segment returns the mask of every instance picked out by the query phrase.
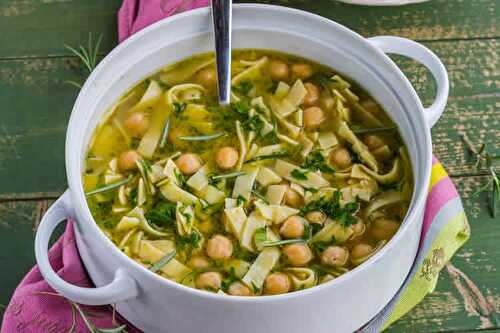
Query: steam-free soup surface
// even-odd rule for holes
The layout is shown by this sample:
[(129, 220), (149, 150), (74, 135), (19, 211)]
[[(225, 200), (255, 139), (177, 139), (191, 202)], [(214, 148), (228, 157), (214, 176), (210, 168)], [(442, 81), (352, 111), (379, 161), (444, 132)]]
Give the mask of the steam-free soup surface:
[(166, 278), (191, 287), (225, 294), (243, 296), (274, 295), (310, 288), (336, 278), (363, 263), (384, 246), (398, 230), (407, 210), (412, 191), (412, 176), (406, 151), (394, 125), (379, 104), (357, 85), (328, 68), (298, 57), (262, 50), (234, 51), (232, 74), (232, 104), (226, 108), (218, 107), (213, 56), (208, 54), (193, 57), (164, 69), (141, 82), (118, 101), (109, 111), (97, 128), (88, 149), (83, 179), (89, 207), (98, 225), (119, 249), (146, 268)]

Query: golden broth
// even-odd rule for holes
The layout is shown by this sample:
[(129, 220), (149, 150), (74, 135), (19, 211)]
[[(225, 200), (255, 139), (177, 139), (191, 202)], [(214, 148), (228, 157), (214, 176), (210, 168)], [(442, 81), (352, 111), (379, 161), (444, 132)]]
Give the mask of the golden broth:
[(326, 67), (302, 58), (266, 50), (242, 50), (233, 52), (232, 106), (222, 109), (217, 103), (214, 57), (210, 54), (198, 55), (167, 67), (138, 84), (110, 109), (96, 130), (89, 146), (83, 178), (89, 207), (98, 226), (123, 252), (147, 268), (167, 278), (191, 287), (233, 295), (253, 296), (285, 293), (312, 287), (335, 278), (362, 263), (382, 247), (396, 232), (406, 213), (413, 188), (412, 176), (405, 148), (394, 124), (379, 105), (359, 86)]

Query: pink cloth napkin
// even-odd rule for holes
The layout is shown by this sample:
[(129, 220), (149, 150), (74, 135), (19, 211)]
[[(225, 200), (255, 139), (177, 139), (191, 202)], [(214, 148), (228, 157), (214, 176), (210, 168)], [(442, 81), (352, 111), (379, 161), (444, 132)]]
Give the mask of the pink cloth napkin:
[[(468, 237), (468, 227), (460, 200), (453, 184), (440, 164), (434, 159), (430, 190), (426, 208), (420, 249), (412, 271), (399, 292), (383, 311), (359, 332), (379, 332), (408, 311), (424, 297), (435, 285), (439, 271), (445, 263)], [(111, 306), (92, 307), (77, 305), (58, 295), (44, 280), (40, 273), (39, 268), (35, 266), (22, 281), (16, 290), (5, 312), (0, 333), (27, 332), (39, 333), (100, 332), (95, 328), (111, 328), (126, 324), (128, 333), (140, 332), (115, 313)], [(208, 5), (209, 0), (124, 0), (118, 15), (118, 25), (120, 43), (132, 34), (161, 19), (179, 12)], [(48, 253), (53, 269), (65, 280), (78, 286), (89, 287), (93, 286), (80, 259), (74, 238), (73, 221), (67, 224), (65, 232)], [(83, 315), (90, 322), (85, 324)], [(76, 311), (77, 306), (83, 313)]]

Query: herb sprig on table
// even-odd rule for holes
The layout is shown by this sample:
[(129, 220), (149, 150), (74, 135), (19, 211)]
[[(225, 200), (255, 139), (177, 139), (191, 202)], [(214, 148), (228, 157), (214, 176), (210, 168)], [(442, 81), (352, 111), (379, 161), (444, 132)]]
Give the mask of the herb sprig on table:
[[(89, 33), (88, 45), (86, 47), (81, 45), (76, 48), (66, 45), (64, 46), (80, 60), (89, 74), (94, 70), (99, 62), (98, 59), (100, 46), (103, 36), (104, 35), (100, 34), (94, 44), (92, 37), (92, 33)], [(80, 89), (82, 88), (82, 83), (70, 80), (66, 81), (66, 82)]]
[(500, 160), (500, 156), (491, 154), (487, 152), (485, 143), (483, 143), (477, 147), (473, 144), (465, 133), (461, 133), (461, 137), (475, 163), (475, 168), (478, 169), (485, 165), (489, 173), (487, 182), (475, 192), (473, 194), (474, 197), (484, 192), (489, 192), (491, 216), (494, 218), (496, 217), (497, 207), (500, 200), (500, 179), (499, 172), (493, 162)]

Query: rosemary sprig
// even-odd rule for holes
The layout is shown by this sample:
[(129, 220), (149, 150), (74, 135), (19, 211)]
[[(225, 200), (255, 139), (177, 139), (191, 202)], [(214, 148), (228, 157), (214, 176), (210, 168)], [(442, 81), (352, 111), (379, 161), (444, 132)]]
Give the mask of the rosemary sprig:
[(285, 157), (290, 155), (289, 154), (288, 152), (278, 152), (276, 153), (275, 153), (267, 155), (263, 155), (252, 158), (245, 162), (246, 163), (250, 163), (258, 161), (266, 160), (271, 159), (277, 159), (281, 157)]
[(170, 127), (170, 117), (166, 122), (162, 131), (162, 132), (159, 145), (160, 148), (164, 148), (165, 144), (166, 144)]
[(219, 132), (214, 134), (209, 135), (191, 136), (181, 136), (177, 137), (181, 140), (188, 141), (206, 141), (216, 139), (221, 137), (225, 135), (225, 133), (223, 132)]
[(275, 241), (266, 241), (262, 243), (262, 246), (265, 247), (279, 246), (284, 245), (296, 243), (301, 243), (306, 242), (306, 240), (301, 238), (296, 238), (298, 239), (290, 239)]
[(245, 174), (245, 172), (239, 171), (235, 172), (227, 173), (225, 174), (213, 175), (209, 177), (209, 180), (212, 182), (221, 181), (219, 180), (225, 179), (237, 177)]
[(354, 128), (353, 131), (356, 134), (361, 134), (378, 132), (394, 130), (398, 127), (394, 126), (389, 126), (391, 127), (386, 127), (368, 128)]
[(175, 249), (173, 251), (166, 255), (161, 259), (149, 268), (150, 271), (155, 272), (159, 271), (162, 268), (172, 260), (175, 256), (177, 252)]
[(475, 168), (478, 169), (485, 163), (490, 175), (490, 177), (486, 184), (481, 187), (471, 195), (476, 196), (489, 190), (490, 194), (489, 193), (491, 214), (494, 219), (496, 216), (498, 201), (500, 201), (500, 178), (493, 164), (495, 160), (499, 160), (500, 156), (493, 156), (486, 151), (486, 146), (483, 142), (477, 149), (465, 133), (461, 133), (461, 137), (469, 152), (474, 158)]
[[(75, 55), (83, 64), (87, 70), (89, 74), (95, 69), (98, 63), (98, 58), (99, 50), (103, 35), (101, 33), (94, 45), (92, 38), (92, 33), (89, 33), (88, 45), (85, 47), (81, 45), (76, 48), (66, 45), (65, 44), (65, 48)], [(75, 82), (77, 81), (68, 80), (67, 83), (81, 89), (83, 83)]]
[(131, 181), (132, 177), (131, 174), (129, 177), (123, 180), (104, 186), (103, 186), (87, 192), (85, 194), (86, 196), (90, 196), (95, 194), (104, 192), (112, 190), (117, 188), (121, 186), (126, 184)]
[(264, 203), (269, 204), (269, 203), (265, 197), (260, 193), (256, 190), (252, 190), (251, 192), (258, 198), (264, 202)]

